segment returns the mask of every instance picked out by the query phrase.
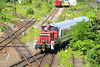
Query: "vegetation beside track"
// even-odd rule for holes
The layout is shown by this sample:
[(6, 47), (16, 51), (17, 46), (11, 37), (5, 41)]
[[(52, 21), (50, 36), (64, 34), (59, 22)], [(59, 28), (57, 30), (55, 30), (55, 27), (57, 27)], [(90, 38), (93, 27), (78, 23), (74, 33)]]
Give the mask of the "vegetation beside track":
[(56, 54), (60, 57), (59, 58), (57, 65), (58, 66), (63, 67), (67, 67), (65, 66), (69, 67), (73, 67), (73, 66), (72, 53), (74, 56), (74, 58), (82, 58), (83, 56), (82, 57), (82, 52), (78, 51), (71, 51), (73, 50), (69, 47), (68, 49), (64, 50), (62, 50)]
[[(18, 14), (28, 17), (33, 18), (33, 16), (36, 18), (40, 18), (46, 15), (48, 14), (46, 13), (49, 13), (51, 9), (55, 7), (53, 4), (51, 4), (55, 2), (53, 0), (52, 3), (51, 3), (44, 1), (38, 1), (34, 0), (34, 1), (31, 2), (33, 3), (25, 3), (25, 5), (23, 1), (20, 5), (17, 0), (16, 5), (16, 10), (17, 14)], [(5, 5), (3, 10), (1, 11), (4, 12), (9, 12), (13, 13), (13, 7), (6, 7), (9, 6), (13, 6), (13, 3), (9, 2), (3, 4)], [(28, 8), (32, 8), (34, 10), (34, 14), (27, 14), (27, 10)], [(15, 7), (15, 6), (14, 5), (14, 7)]]
[[(77, 2), (79, 3), (75, 6), (71, 6), (70, 10), (69, 8), (67, 12), (68, 13), (64, 12), (63, 11), (62, 15), (68, 14), (66, 15), (66, 19), (68, 19), (75, 18), (81, 16), (85, 16), (89, 17), (90, 21), (91, 22), (85, 23), (84, 21), (80, 22), (73, 26), (72, 27), (72, 31), (68, 34), (73, 36), (71, 36), (72, 40), (69, 42), (71, 43), (67, 45), (70, 47), (72, 47), (75, 52), (74, 52), (75, 54), (73, 55), (77, 56), (77, 52), (76, 54), (77, 51), (80, 56), (78, 56), (78, 58), (82, 58), (82, 57), (86, 58), (84, 60), (86, 64), (85, 64), (80, 67), (99, 67), (100, 65), (100, 59), (98, 59), (100, 56), (100, 42), (99, 44), (100, 38), (100, 28), (97, 26), (100, 26), (100, 21), (98, 17), (98, 9), (93, 8), (89, 7), (90, 6), (86, 3), (82, 2)], [(70, 52), (65, 52), (65, 50), (63, 50), (59, 52), (58, 53), (58, 54), (60, 58), (59, 58), (60, 60), (58, 62), (58, 66), (61, 65), (64, 67), (66, 67), (66, 66), (67, 65), (67, 67), (72, 67), (70, 65), (74, 66), (73, 65), (72, 62), (70, 62), (71, 54), (73, 51), (72, 52), (70, 48), (69, 48), (66, 50), (71, 52), (69, 53)], [(60, 21), (64, 21), (64, 16), (62, 16), (62, 19), (60, 16)], [(64, 59), (64, 58), (68, 58), (69, 59)], [(66, 55), (69, 54), (68, 56)], [(79, 0), (81, 1), (83, 0), (81, 0)], [(69, 64), (68, 66), (67, 64)], [(85, 1), (87, 0), (84, 0)], [(80, 10), (81, 9), (83, 10)], [(68, 62), (69, 60), (69, 63)]]
[[(71, 42), (67, 45), (70, 47), (72, 47), (75, 52), (74, 52), (75, 54), (73, 55), (77, 56), (77, 53), (76, 52), (82, 52), (78, 54), (82, 55), (81, 56), (85, 58), (85, 63), (87, 63), (83, 66), (88, 67), (87, 65), (89, 65), (89, 67), (96, 67), (100, 66), (100, 59), (98, 59), (100, 56), (100, 52), (99, 54), (100, 50), (100, 41), (99, 43), (100, 39), (100, 31), (99, 33), (100, 28), (97, 27), (100, 25), (100, 23), (97, 22), (100, 22), (98, 19), (97, 21), (94, 17), (94, 20), (90, 22), (86, 23), (84, 21), (80, 22), (70, 28), (72, 28), (72, 31), (68, 34), (71, 35), (72, 40), (69, 41)], [(62, 56), (64, 58), (68, 57), (66, 58), (70, 59), (71, 56), (70, 56), (69, 51), (71, 54), (72, 51), (68, 48), (67, 52), (66, 52), (63, 50), (59, 53), (57, 54), (61, 57), (58, 59), (62, 59)], [(71, 62), (70, 61), (66, 59), (67, 60), (61, 60), (59, 61), (61, 65), (64, 65), (67, 66), (65, 65), (69, 63), (67, 61)], [(64, 52), (65, 52), (65, 53), (61, 53)], [(69, 55), (67, 55), (68, 53)], [(66, 57), (64, 57), (65, 55)], [(70, 67), (69, 65), (68, 67)]]
[[(13, 15), (13, 14), (15, 10), (14, 9), (16, 8), (16, 11), (17, 15), (22, 15), (26, 17), (33, 18), (33, 16), (36, 20), (37, 18), (37, 21), (40, 21), (42, 17), (46, 16), (52, 9), (53, 8), (56, 6), (52, 3), (55, 3), (55, 1), (51, 0), (50, 1), (44, 0), (39, 1), (35, 0), (27, 0), (23, 1), (20, 5), (17, 0), (16, 2), (13, 3), (11, 0), (0, 0), (0, 10), (1, 8), (0, 15), (0, 21), (4, 23), (8, 23), (10, 25), (14, 25), (11, 23), (12, 19), (15, 19), (20, 20), (18, 17)], [(30, 37), (30, 36), (27, 35), (27, 36), (22, 38), (23, 41), (26, 41), (27, 37), (29, 37)], [(34, 39), (34, 38), (31, 40), (30, 40), (31, 39), (29, 38), (29, 41), (31, 41), (32, 41), (33, 43)], [(16, 6), (15, 5), (16, 3)], [(23, 39), (24, 38), (26, 39)]]
[(90, 0), (90, 1), (99, 6), (100, 6), (100, 4), (96, 2), (98, 0)]
[(12, 16), (13, 18), (12, 14), (10, 14), (2, 13), (0, 17), (1, 21), (1, 22), (5, 23), (9, 23), (9, 25), (14, 25), (10, 22), (12, 21)]
[[(0, 0), (0, 21), (4, 23), (10, 23), (8, 24), (12, 25), (11, 21), (13, 20), (11, 19), (18, 19), (18, 18), (16, 15), (15, 17), (13, 13), (16, 11), (17, 16), (18, 15), (22, 15), (26, 17), (33, 18), (33, 17), (39, 21), (40, 21), (40, 19), (49, 13), (52, 9), (53, 8), (55, 7), (53, 3), (56, 1), (49, 1), (43, 0), (39, 1), (35, 0), (26, 0), (21, 2), (23, 3), (19, 4), (18, 2), (19, 1), (17, 1), (13, 3), (12, 0)], [(14, 10), (15, 8), (16, 10)]]
[[(93, 17), (99, 18), (97, 17), (98, 13), (98, 9), (93, 8), (89, 7), (88, 1), (86, 0), (80, 1), (78, 0), (79, 2), (78, 1), (76, 6), (70, 6), (69, 9), (66, 10), (68, 11), (63, 11), (61, 15), (63, 15), (59, 17), (60, 21), (64, 21), (65, 19), (63, 18), (69, 19), (78, 17), (82, 16), (86, 16), (90, 18)], [(64, 8), (66, 9), (67, 8), (69, 7)], [(64, 15), (66, 14), (66, 16)], [(67, 12), (68, 13), (66, 13), (66, 12)]]
[(63, 50), (57, 53), (58, 57), (59, 55), (59, 59), (57, 65), (57, 66), (66, 67), (66, 66), (71, 67), (73, 67), (73, 63), (69, 61), (72, 59), (70, 59), (73, 52), (72, 53), (71, 48), (68, 48), (67, 52), (66, 52)]
[(24, 42), (29, 41), (30, 42), (34, 42), (35, 39), (38, 40), (40, 30), (34, 27), (33, 26), (23, 38), (22, 36), (22, 41)]

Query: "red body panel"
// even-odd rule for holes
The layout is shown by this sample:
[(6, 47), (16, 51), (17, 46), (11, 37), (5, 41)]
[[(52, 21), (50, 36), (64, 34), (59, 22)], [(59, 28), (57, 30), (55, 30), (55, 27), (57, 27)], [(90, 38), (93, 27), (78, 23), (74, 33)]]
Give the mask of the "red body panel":
[(55, 2), (55, 6), (61, 6), (61, 2), (63, 1), (56, 0)]

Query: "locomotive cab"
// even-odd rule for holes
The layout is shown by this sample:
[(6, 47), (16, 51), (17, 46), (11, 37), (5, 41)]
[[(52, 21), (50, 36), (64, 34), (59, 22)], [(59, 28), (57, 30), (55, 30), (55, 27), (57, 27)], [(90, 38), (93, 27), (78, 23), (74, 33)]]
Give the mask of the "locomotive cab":
[(56, 8), (57, 6), (61, 6), (62, 0), (56, 0), (55, 3)]
[(64, 6), (69, 6), (70, 4), (69, 0), (64, 0), (63, 5)]
[(57, 42), (57, 28), (53, 26), (49, 25), (45, 26), (43, 26), (42, 25), (41, 30), (39, 34), (39, 40), (37, 41), (36, 42), (35, 48), (37, 49), (38, 48), (42, 50), (43, 51), (47, 50), (48, 49), (54, 50), (54, 46)]

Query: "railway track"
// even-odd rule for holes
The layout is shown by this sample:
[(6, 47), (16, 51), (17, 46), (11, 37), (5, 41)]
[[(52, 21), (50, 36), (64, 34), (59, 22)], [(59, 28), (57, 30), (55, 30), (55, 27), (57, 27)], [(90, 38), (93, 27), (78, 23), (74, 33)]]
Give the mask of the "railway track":
[[(48, 67), (53, 67), (57, 67), (57, 65), (55, 66), (54, 63), (56, 61), (55, 58), (57, 57), (55, 57), (57, 53), (57, 51), (58, 51), (62, 48), (60, 46), (56, 46), (54, 51), (50, 51), (46, 53), (43, 53), (43, 55), (40, 61), (40, 64), (45, 67), (45, 63)], [(39, 67), (40, 67), (40, 65), (36, 66)]]
[(98, 7), (99, 9), (99, 6), (89, 0), (88, 1), (88, 2), (91, 8), (92, 7), (97, 8)]
[[(64, 8), (63, 11), (62, 11), (60, 16), (59, 17), (59, 18), (64, 17), (64, 20), (66, 20), (66, 12), (65, 15), (62, 15), (62, 14), (64, 11), (67, 12), (68, 8)], [(59, 20), (56, 22), (60, 22), (60, 18)]]
[[(24, 67), (28, 65), (28, 63), (24, 63), (25, 61), (25, 59), (21, 59), (23, 60), (17, 62), (17, 63), (14, 64), (9, 66), (10, 67)], [(35, 67), (37, 66), (32, 64), (32, 63), (36, 63), (36, 60), (32, 58), (32, 56), (30, 56), (26, 58), (29, 62), (30, 64), (31, 62), (31, 67)], [(44, 56), (46, 56), (46, 54), (44, 55), (40, 53), (38, 53), (34, 55), (34, 58), (35, 56), (38, 61), (40, 59)], [(43, 66), (41, 64), (37, 64), (41, 67)]]
[(14, 20), (10, 22), (14, 24), (14, 26), (17, 26), (17, 28), (21, 28), (20, 27), (25, 25), (26, 21), (24, 21)]
[[(10, 34), (11, 35), (7, 37), (0, 42), (0, 45), (4, 47), (2, 47), (1, 46), (0, 51), (10, 43), (13, 41), (11, 39), (10, 41), (10, 36), (13, 37), (13, 40), (17, 38), (18, 35), (19, 36), (30, 27), (36, 22), (36, 19), (32, 19), (32, 20), (28, 22), (24, 25), (14, 32)], [(16, 35), (16, 36), (14, 35), (15, 33)], [(1, 23), (0, 22), (0, 24), (1, 24)]]
[[(38, 60), (40, 64), (36, 64), (36, 60), (32, 58), (32, 56), (30, 56), (26, 58), (29, 62), (30, 64), (31, 62), (31, 67), (39, 67), (43, 66), (44, 67), (44, 64), (49, 65), (47, 66), (52, 67), (53, 62), (54, 60), (55, 54), (51, 54), (43, 53), (45, 54), (38, 53), (34, 55), (34, 57)], [(9, 66), (10, 67), (27, 67), (28, 63), (25, 63), (25, 59), (21, 59), (23, 60), (17, 62), (17, 63), (14, 64)]]
[[(54, 61), (55, 53), (51, 54), (44, 53), (40, 60), (39, 60), (41, 65), (45, 67), (44, 65), (45, 63), (48, 67), (52, 67), (53, 61)], [(37, 67), (40, 67), (40, 65), (37, 65)]]
[[(64, 17), (64, 20), (66, 20), (67, 13), (66, 13)], [(68, 8), (66, 8), (65, 11), (67, 12)]]
[[(17, 14), (17, 17), (23, 19), (28, 19), (22, 15)], [(12, 14), (14, 13), (7, 12), (3, 12), (8, 14)]]
[[(7, 34), (10, 38), (12, 41), (13, 46), (14, 45), (16, 50), (17, 50), (20, 55), (23, 61), (24, 58), (25, 61), (17, 67), (24, 67), (20, 65), (25, 64), (26, 66), (26, 64), (30, 66), (28, 67), (31, 67), (31, 65), (30, 61), (34, 60), (33, 59), (41, 66), (37, 59), (36, 57), (35, 59), (35, 57), (27, 47), (25, 45), (27, 44), (25, 44), (17, 37), (16, 33), (15, 33), (14, 32), (10, 27), (5, 24), (4, 23), (5, 27), (5, 30)], [(19, 45), (15, 43), (18, 42), (16, 40), (18, 40), (21, 44), (20, 45), (22, 45), (24, 49), (25, 52), (27, 52), (27, 53), (23, 53), (20, 48), (16, 47), (19, 46)], [(16, 37), (16, 38), (14, 41), (13, 36), (10, 36), (11, 32), (12, 33), (14, 33), (14, 37), (15, 35)], [(27, 59), (27, 57), (31, 57), (31, 60)], [(3, 24), (3, 23), (2, 22), (2, 24)], [(12, 67), (13, 67), (13, 66), (12, 65)]]
[(47, 20), (51, 21), (54, 17), (58, 11), (59, 9), (60, 8), (55, 8), (46, 19), (41, 25), (41, 26), (48, 23)]
[[(6, 26), (5, 30), (6, 28), (6, 32), (8, 36), (9, 37), (7, 37), (3, 40), (0, 42), (1, 45), (2, 43), (5, 45), (0, 48), (0, 52), (3, 48), (7, 47), (8, 44), (12, 42), (14, 46), (14, 47), (18, 52), (20, 56), (22, 59), (22, 60), (8, 67), (24, 67), (28, 65), (29, 67), (33, 67), (35, 65), (31, 66), (33, 65), (30, 63), (36, 62), (39, 64), (36, 66), (41, 67), (43, 67), (41, 66), (45, 64), (46, 63), (42, 63), (42, 62), (46, 56), (49, 57), (47, 56), (51, 56), (50, 61), (49, 59), (50, 63), (47, 65), (50, 67), (52, 67), (52, 65), (54, 58), (55, 54), (51, 54), (47, 55), (49, 54), (44, 54), (34, 55), (31, 53), (23, 42), (21, 42), (18, 36), (22, 35), (20, 34), (22, 33), (33, 24), (37, 21), (31, 22), (31, 21), (25, 24), (21, 24), (22, 28), (21, 26), (17, 31), (14, 32), (10, 27), (5, 25)], [(47, 23), (46, 20), (52, 20), (59, 9), (57, 8), (55, 8), (50, 14), (47, 18), (41, 25), (42, 27), (42, 25)], [(28, 54), (27, 55), (23, 53), (20, 49), (21, 48), (17, 46), (21, 46), (27, 51), (24, 51), (30, 53)], [(13, 23), (18, 26), (19, 26), (18, 21), (14, 21), (16, 22), (11, 22)], [(16, 41), (17, 43), (19, 40), (20, 44), (21, 45), (16, 45)], [(5, 43), (5, 44), (3, 43), (7, 40), (9, 42)], [(42, 59), (39, 63), (38, 60), (40, 59)], [(8, 30), (10, 31), (7, 31)]]

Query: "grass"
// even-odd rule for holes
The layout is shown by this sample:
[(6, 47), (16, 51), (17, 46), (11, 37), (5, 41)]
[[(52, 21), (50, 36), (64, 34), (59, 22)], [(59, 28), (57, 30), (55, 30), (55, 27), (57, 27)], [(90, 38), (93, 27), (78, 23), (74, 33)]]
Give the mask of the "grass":
[(12, 21), (12, 16), (13, 18), (12, 14), (10, 14), (2, 13), (1, 17), (0, 18), (1, 18), (1, 22), (4, 23), (8, 23), (10, 25), (14, 25), (10, 22)]
[(100, 6), (100, 4), (97, 3), (96, 0), (90, 0), (90, 1), (99, 6)]
[[(81, 3), (79, 3), (75, 6), (71, 6), (71, 9), (67, 10), (67, 13), (68, 14), (71, 16), (66, 15), (68, 16), (66, 16), (66, 19), (69, 19), (78, 17), (82, 16), (86, 16), (90, 18), (92, 17), (96, 17), (97, 19), (98, 13), (94, 8), (90, 8), (89, 5), (90, 4), (79, 2)], [(59, 56), (59, 60), (57, 64), (57, 66), (66, 67), (73, 67), (73, 63), (71, 62), (70, 61), (71, 56), (73, 53), (75, 58), (80, 58), (85, 57), (86, 58), (86, 54), (85, 56), (81, 54), (83, 53), (79, 51), (73, 51), (75, 52), (71, 51), (71, 48), (68, 48), (66, 53), (65, 50), (62, 50), (56, 54)], [(80, 66), (83, 67), (89, 67), (89, 64), (85, 58), (84, 60), (86, 63), (87, 64)], [(72, 12), (73, 10), (84, 9), (82, 8), (86, 8), (88, 9), (81, 10), (77, 12)], [(64, 21), (64, 17), (63, 16), (59, 18), (61, 20), (59, 21)], [(62, 14), (62, 15), (66, 14), (64, 11)]]
[[(22, 4), (18, 4), (18, 2), (16, 2), (16, 10), (17, 14), (18, 14), (22, 15), (26, 17), (33, 18), (33, 17), (39, 21), (40, 21), (41, 18), (50, 13), (51, 9), (55, 7), (54, 4), (48, 4), (50, 3), (45, 2), (41, 2), (41, 3), (40, 7), (37, 7), (36, 9), (36, 1), (33, 1), (32, 4), (27, 4), (24, 6), (23, 2)], [(17, 17), (13, 17), (12, 14), (8, 14), (3, 12), (8, 12), (13, 13), (13, 7), (6, 7), (9, 6), (13, 6), (13, 4), (9, 2), (7, 3), (5, 3), (5, 7), (2, 11), (4, 15), (5, 13), (7, 17), (11, 19), (17, 19)], [(34, 14), (30, 14), (30, 15), (26, 13), (26, 12), (29, 7), (33, 8), (34, 12)], [(6, 23), (7, 22), (11, 25), (14, 25), (9, 22), (12, 20), (8, 20), (4, 21), (6, 20), (2, 20), (1, 22)], [(37, 2), (37, 4), (40, 4), (40, 2)], [(25, 8), (27, 9), (22, 9)], [(54, 3), (54, 1), (52, 2)]]
[[(74, 57), (76, 58), (80, 58), (84, 57), (80, 55), (83, 54), (79, 51), (72, 51), (70, 47), (66, 50), (62, 50), (56, 54), (59, 56), (59, 60), (58, 61), (57, 66), (66, 67), (66, 66), (69, 67), (73, 67), (73, 63), (69, 60), (73, 57), (70, 55), (74, 54)], [(67, 52), (66, 53), (66, 51), (67, 51)]]
[(44, 67), (48, 67), (48, 65), (44, 64)]
[(78, 2), (76, 6), (70, 6), (71, 8), (71, 10), (76, 10), (80, 9), (87, 8), (89, 7), (88, 0), (84, 3), (85, 2)]
[[(67, 14), (66, 19), (69, 19), (81, 16), (86, 16), (84, 14), (84, 10), (83, 12), (79, 11), (79, 13), (75, 14), (76, 13), (71, 11), (76, 10), (87, 8), (88, 10), (89, 6), (89, 5), (87, 1), (85, 3), (83, 2), (78, 2), (76, 6), (72, 6), (71, 4), (70, 8), (71, 6), (71, 9), (67, 9)], [(64, 21), (64, 17), (66, 13), (66, 8), (68, 7), (64, 8), (64, 9), (61, 15), (62, 15), (64, 16), (58, 18), (61, 19), (58, 21)], [(86, 11), (85, 10), (85, 12), (86, 12)], [(69, 17), (69, 15), (70, 15), (70, 16)]]
[[(33, 27), (28, 31), (30, 32), (27, 32), (26, 36), (22, 37), (22, 41), (24, 42), (29, 41), (30, 42), (34, 42), (35, 38), (35, 36), (37, 41), (38, 39), (40, 30), (34, 27)], [(38, 35), (36, 35), (36, 34), (37, 34)]]
[[(34, 14), (32, 14), (30, 18), (33, 18), (33, 15), (36, 19), (42, 17), (43, 17), (43, 16), (48, 14), (49, 13), (51, 9), (49, 8), (54, 8), (55, 7), (54, 4), (52, 5), (46, 2), (41, 2), (41, 3), (40, 7), (37, 7), (36, 9), (36, 2), (35, 1), (31, 4), (26, 4), (24, 7), (24, 4), (20, 4), (16, 3), (17, 14), (23, 15), (24, 16), (28, 17), (30, 16), (26, 14), (26, 10), (30, 7), (33, 8), (34, 12)], [(9, 12), (13, 13), (13, 7), (5, 7), (3, 10), (3, 12)], [(11, 3), (6, 3), (6, 6), (10, 5), (14, 5)], [(40, 2), (37, 2), (37, 4), (40, 4)], [(25, 8), (27, 9), (22, 9)]]
[(98, 14), (94, 9), (90, 8), (86, 9), (85, 9), (78, 12), (75, 12), (71, 13), (71, 15), (69, 19), (82, 16), (86, 16), (90, 18), (93, 17), (97, 17), (97, 13)]
[[(74, 58), (78, 59), (84, 57), (86, 58), (87, 57), (83, 55), (82, 52), (78, 51), (72, 51), (70, 47), (68, 49), (64, 50), (62, 50), (56, 54), (60, 57), (59, 58), (58, 61), (57, 66), (66, 67), (73, 67), (73, 62), (71, 61), (72, 55), (73, 54), (74, 54)], [(88, 67), (88, 63), (85, 64), (80, 67)], [(67, 51), (67, 52), (66, 53), (66, 51)], [(85, 59), (85, 61), (86, 61), (86, 60)]]

